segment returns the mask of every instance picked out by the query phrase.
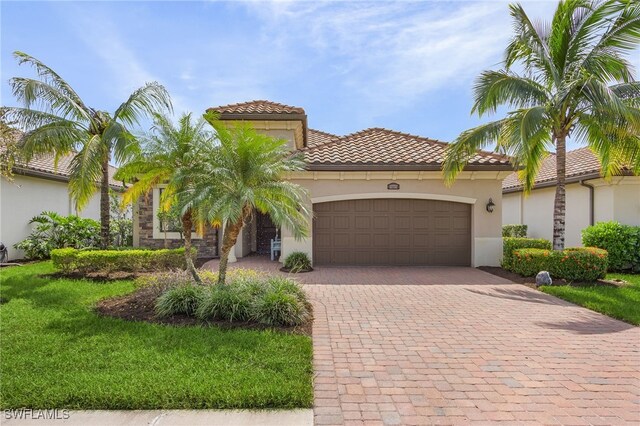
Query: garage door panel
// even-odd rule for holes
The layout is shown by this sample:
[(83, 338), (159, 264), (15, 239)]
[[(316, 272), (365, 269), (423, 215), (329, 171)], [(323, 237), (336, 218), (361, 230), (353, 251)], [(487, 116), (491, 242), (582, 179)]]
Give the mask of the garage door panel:
[(372, 247), (379, 248), (388, 248), (390, 245), (390, 241), (391, 235), (388, 233), (373, 233), (372, 236)]
[(377, 200), (373, 200), (373, 211), (378, 212), (389, 212), (389, 200), (383, 199), (375, 199)]
[(355, 265), (469, 265), (471, 249), (471, 206), (466, 204), (435, 200), (395, 199), (367, 199), (330, 202), (314, 204), (314, 262), (318, 264)]
[(336, 229), (342, 230), (346, 230), (350, 229), (351, 219), (349, 216), (344, 216), (340, 215), (338, 216), (334, 216), (333, 219), (333, 228)]
[(354, 227), (357, 229), (369, 229), (371, 228), (372, 218), (369, 216), (357, 216), (355, 220), (354, 221)]
[(372, 239), (371, 235), (367, 233), (368, 234), (355, 234), (354, 237), (354, 247), (359, 248), (366, 248), (370, 247), (372, 243)]
[(389, 226), (389, 218), (386, 216), (375, 216), (371, 219), (373, 219), (373, 226), (372, 228), (376, 230), (385, 229), (383, 230), (388, 230)]

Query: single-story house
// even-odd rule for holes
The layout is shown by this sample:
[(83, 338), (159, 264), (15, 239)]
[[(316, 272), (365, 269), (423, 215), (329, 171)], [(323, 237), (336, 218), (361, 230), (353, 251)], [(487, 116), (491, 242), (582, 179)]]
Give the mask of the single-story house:
[[(292, 251), (305, 251), (316, 265), (447, 265), (466, 266), (499, 265), (502, 251), (501, 227), (502, 223), (502, 180), (514, 170), (506, 156), (479, 151), (451, 187), (445, 186), (441, 169), (447, 144), (436, 140), (380, 128), (372, 128), (344, 136), (338, 136), (308, 128), (304, 109), (266, 101), (252, 101), (211, 108), (220, 115), (221, 120), (250, 122), (256, 129), (272, 136), (288, 140), (292, 151), (302, 152), (307, 164), (307, 170), (290, 174), (290, 180), (307, 188), (310, 195), (308, 206), (313, 215), (309, 220), (310, 236), (298, 242), (287, 229), (278, 230), (267, 216), (257, 213), (251, 223), (245, 225), (232, 254), (232, 258), (270, 251), (270, 241), (278, 235), (282, 244), (281, 261)], [(154, 189), (152, 196), (141, 200), (134, 208), (134, 245), (161, 247), (164, 236), (156, 214), (161, 187)], [(217, 230), (209, 230), (196, 242), (200, 255), (215, 256), (219, 254)], [(175, 232), (170, 238), (179, 238)]]
[[(585, 147), (568, 152), (566, 158), (566, 219), (565, 246), (581, 246), (581, 230), (592, 224), (605, 221), (617, 221), (624, 224), (640, 225), (640, 176), (634, 176), (627, 170), (622, 170), (619, 175), (606, 179), (602, 178), (600, 162), (591, 150)], [(537, 175), (534, 188), (528, 196), (523, 194), (523, 187), (515, 172), (503, 180), (502, 217), (504, 224), (527, 224), (529, 237), (553, 239), (553, 209), (556, 181), (556, 154), (549, 154), (545, 159)]]
[[(13, 245), (25, 239), (32, 232), (32, 226), (28, 223), (33, 217), (44, 211), (53, 211), (63, 215), (69, 215), (73, 214), (86, 218), (99, 220), (100, 216), (99, 194), (97, 193), (83, 209), (79, 210), (70, 196), (68, 189), (72, 154), (59, 158), (56, 168), (53, 155), (40, 155), (33, 159), (27, 164), (23, 162), (17, 162), (13, 168), (14, 175), (11, 180), (0, 178), (0, 239), (8, 249), (10, 259), (19, 259), (24, 257), (24, 253), (13, 248)], [(115, 190), (122, 190), (123, 184), (111, 179), (111, 187)], [(115, 175), (116, 167), (111, 167), (110, 172), (111, 176)]]

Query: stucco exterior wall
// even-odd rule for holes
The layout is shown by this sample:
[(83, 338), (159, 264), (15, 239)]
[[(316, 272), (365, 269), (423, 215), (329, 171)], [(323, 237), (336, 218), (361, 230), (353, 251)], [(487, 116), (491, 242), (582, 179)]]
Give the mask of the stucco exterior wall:
[[(586, 181), (594, 187), (594, 222), (614, 220), (628, 225), (640, 225), (640, 177), (627, 176), (611, 178), (611, 180), (597, 179)], [(553, 236), (553, 207), (555, 192), (555, 187), (534, 189), (528, 196), (523, 196), (522, 192), (516, 192), (503, 194), (503, 224), (528, 224), (528, 236), (535, 238), (545, 238), (551, 240)], [(589, 190), (578, 183), (571, 183), (566, 186), (566, 223), (565, 246), (581, 246), (581, 231), (590, 224)]]
[(24, 257), (24, 251), (14, 249), (13, 245), (25, 239), (32, 232), (32, 226), (28, 223), (30, 219), (44, 211), (54, 211), (63, 215), (77, 214), (82, 217), (99, 220), (99, 195), (94, 196), (82, 211), (77, 211), (73, 202), (69, 195), (67, 182), (19, 175), (15, 175), (12, 183), (0, 178), (0, 240), (8, 247), (10, 259), (19, 259)]
[[(502, 218), (501, 181), (508, 172), (464, 172), (450, 189), (444, 185), (440, 172), (300, 172), (291, 176), (292, 181), (307, 188), (310, 197), (307, 206), (311, 212), (313, 203), (362, 198), (404, 198), (437, 199), (472, 204), (472, 266), (490, 265), (497, 266), (501, 260), (502, 246), (501, 232)], [(312, 257), (313, 246), (312, 235), (305, 239), (297, 241), (288, 229), (282, 229), (282, 260), (292, 251), (304, 251)], [(487, 212), (485, 207), (490, 197), (496, 205), (493, 213)], [(400, 184), (400, 190), (386, 190), (389, 182), (396, 182)], [(311, 235), (312, 217), (309, 217), (309, 231)]]

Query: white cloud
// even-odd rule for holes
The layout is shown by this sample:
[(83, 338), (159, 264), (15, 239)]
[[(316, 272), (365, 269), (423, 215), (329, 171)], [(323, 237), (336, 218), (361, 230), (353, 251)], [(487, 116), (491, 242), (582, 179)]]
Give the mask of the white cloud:
[[(397, 108), (399, 104), (408, 107), (434, 90), (458, 86), (470, 87), (472, 79), (482, 70), (498, 63), (511, 32), (508, 11), (505, 2), (431, 2), (297, 2), (247, 3), (249, 10), (263, 20), (267, 32), (274, 40), (276, 45), (290, 49), (303, 44), (315, 50), (318, 55), (339, 57), (339, 65), (331, 68), (331, 72), (341, 75), (343, 83), (361, 97), (363, 103), (375, 109), (380, 114), (392, 107)], [(554, 3), (541, 3), (533, 5), (534, 12), (552, 10)]]

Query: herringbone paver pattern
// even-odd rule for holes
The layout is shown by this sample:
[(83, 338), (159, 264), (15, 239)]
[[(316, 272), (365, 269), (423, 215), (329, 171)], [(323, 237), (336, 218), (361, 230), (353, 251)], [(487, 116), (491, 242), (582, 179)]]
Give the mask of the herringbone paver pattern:
[(506, 422), (513, 424), (600, 424), (605, 425), (640, 424), (640, 329), (519, 285), (430, 285), (306, 285), (314, 305), (315, 421), (317, 425), (400, 425), (457, 424)]

